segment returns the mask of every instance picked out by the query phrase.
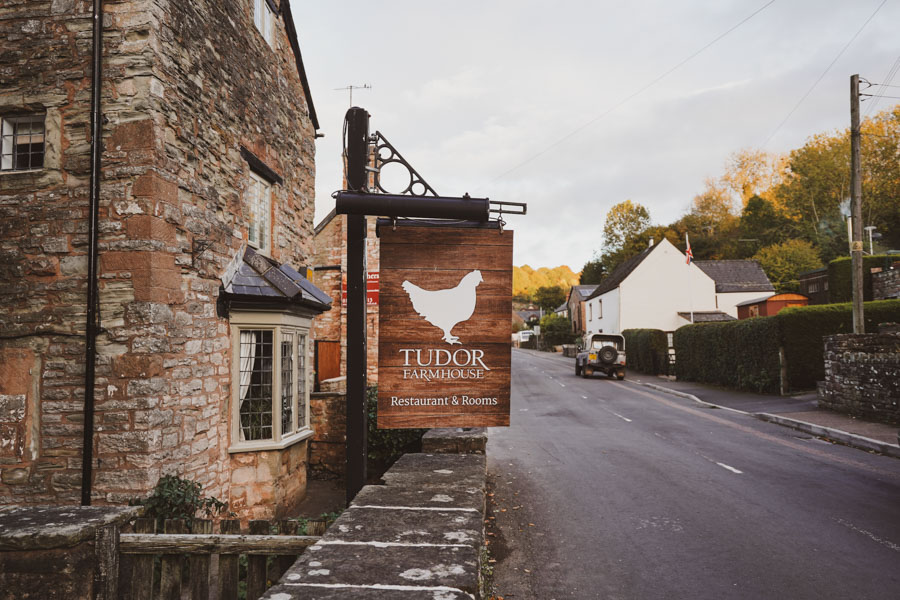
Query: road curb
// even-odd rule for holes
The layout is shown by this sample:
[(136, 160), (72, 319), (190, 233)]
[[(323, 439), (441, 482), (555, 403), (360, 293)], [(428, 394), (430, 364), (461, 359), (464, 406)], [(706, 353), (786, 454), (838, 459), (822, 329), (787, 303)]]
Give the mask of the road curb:
[(788, 427), (826, 439), (860, 449), (876, 452), (896, 458), (900, 458), (900, 446), (894, 445), (836, 429), (822, 426), (803, 421), (795, 420), (768, 413), (752, 413), (752, 416), (758, 419)]
[(760, 420), (795, 429), (825, 439), (863, 450), (876, 452), (895, 458), (900, 458), (900, 446), (894, 445), (840, 430), (780, 416), (769, 413), (750, 413), (704, 401), (693, 395), (659, 385), (635, 381), (631, 382), (673, 395), (685, 398), (706, 406), (717, 408), (751, 416)]
[(632, 380), (632, 382), (647, 387), (691, 400), (697, 403), (707, 406), (711, 408), (720, 409), (746, 415), (752, 414), (741, 410), (719, 405), (704, 401), (694, 395), (664, 387), (659, 385), (641, 382)]

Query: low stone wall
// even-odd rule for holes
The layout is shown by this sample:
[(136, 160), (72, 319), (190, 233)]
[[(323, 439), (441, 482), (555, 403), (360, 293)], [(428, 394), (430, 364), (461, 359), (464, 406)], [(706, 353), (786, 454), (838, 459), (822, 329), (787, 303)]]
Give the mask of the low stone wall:
[(893, 268), (872, 274), (872, 291), (874, 300), (891, 299), (900, 298), (900, 268)]
[(112, 600), (118, 597), (118, 528), (139, 514), (141, 509), (134, 507), (93, 507), (70, 506), (66, 507), (13, 507), (0, 510), (0, 600), (46, 599), (71, 600), (85, 598), (100, 600)]
[(872, 334), (844, 334), (825, 337), (825, 381), (819, 384), (819, 406), (840, 412), (892, 424), (900, 424), (900, 332)]
[(344, 392), (319, 392), (310, 394), (310, 417), (314, 435), (310, 440), (309, 451), (309, 478), (323, 480), (344, 478), (346, 470), (346, 396)]
[(484, 541), (486, 457), (479, 454), (406, 454), (384, 476), (385, 485), (365, 486), (318, 543), (308, 549), (275, 585), (263, 596), (264, 600), (363, 598), (367, 600), (472, 599), (479, 596), (481, 553)]
[(438, 428), (427, 431), (422, 438), (422, 453), (439, 454), (447, 453), (454, 454), (485, 454), (487, 439), (486, 428)]

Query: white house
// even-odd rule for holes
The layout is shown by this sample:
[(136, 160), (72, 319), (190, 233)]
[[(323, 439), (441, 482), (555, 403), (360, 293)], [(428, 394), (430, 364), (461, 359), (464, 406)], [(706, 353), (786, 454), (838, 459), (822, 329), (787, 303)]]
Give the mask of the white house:
[[(585, 302), (585, 333), (620, 333), (626, 329), (649, 328), (671, 331), (692, 322), (700, 322), (733, 320), (737, 318), (736, 304), (742, 301), (745, 294), (760, 296), (766, 293), (763, 289), (751, 292), (749, 288), (768, 285), (768, 290), (774, 291), (758, 264), (752, 261), (703, 261), (706, 269), (698, 267), (698, 262), (687, 263), (686, 256), (667, 240), (663, 240), (624, 262), (604, 279)], [(744, 288), (737, 283), (748, 279)], [(716, 273), (715, 280), (707, 271)], [(759, 281), (760, 273), (766, 282)], [(720, 267), (713, 263), (727, 263)]]

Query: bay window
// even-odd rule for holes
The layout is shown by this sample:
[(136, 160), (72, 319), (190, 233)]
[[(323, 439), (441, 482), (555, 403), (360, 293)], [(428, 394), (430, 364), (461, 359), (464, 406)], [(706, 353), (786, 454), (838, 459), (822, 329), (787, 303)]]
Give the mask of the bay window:
[(309, 319), (287, 313), (261, 312), (238, 312), (230, 315), (234, 360), (231, 452), (284, 448), (311, 435), (308, 413), (308, 347)]

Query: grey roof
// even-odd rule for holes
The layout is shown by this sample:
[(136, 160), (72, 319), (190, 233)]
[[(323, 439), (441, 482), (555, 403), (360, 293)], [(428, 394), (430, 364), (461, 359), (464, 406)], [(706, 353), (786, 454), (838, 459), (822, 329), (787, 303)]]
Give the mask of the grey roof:
[(774, 291), (774, 287), (757, 261), (750, 260), (712, 260), (708, 261), (693, 261), (700, 269), (715, 281), (715, 291), (719, 293), (734, 292), (761, 292)]
[(289, 300), (322, 311), (330, 308), (331, 302), (330, 296), (318, 288), (291, 266), (285, 263), (280, 265), (272, 259), (247, 247), (229, 281), (223, 282), (225, 291), (229, 295), (246, 299), (254, 298), (258, 300)]
[[(738, 319), (726, 313), (719, 311), (695, 311), (693, 314), (693, 323), (733, 321)], [(689, 321), (691, 320), (691, 312), (678, 312), (679, 316)]]
[(644, 259), (657, 248), (662, 244), (654, 244), (636, 255), (628, 259), (617, 267), (610, 275), (603, 279), (594, 291), (588, 296), (588, 300), (599, 296), (619, 287), (626, 277), (631, 274)]
[(737, 307), (751, 305), (759, 303), (767, 300), (772, 296), (764, 296), (766, 297), (761, 297), (754, 299), (742, 302), (735, 305)]
[(566, 312), (568, 309), (568, 303), (564, 301), (561, 305), (556, 308), (553, 312), (555, 313)]
[(538, 309), (527, 309), (523, 310), (517, 311), (517, 313), (523, 320), (527, 321), (531, 319), (536, 317), (540, 317), (541, 311)]
[(595, 291), (598, 286), (596, 283), (592, 285), (578, 285), (572, 286), (570, 290), (569, 298), (570, 300), (573, 294), (577, 294), (579, 300), (585, 300)]

